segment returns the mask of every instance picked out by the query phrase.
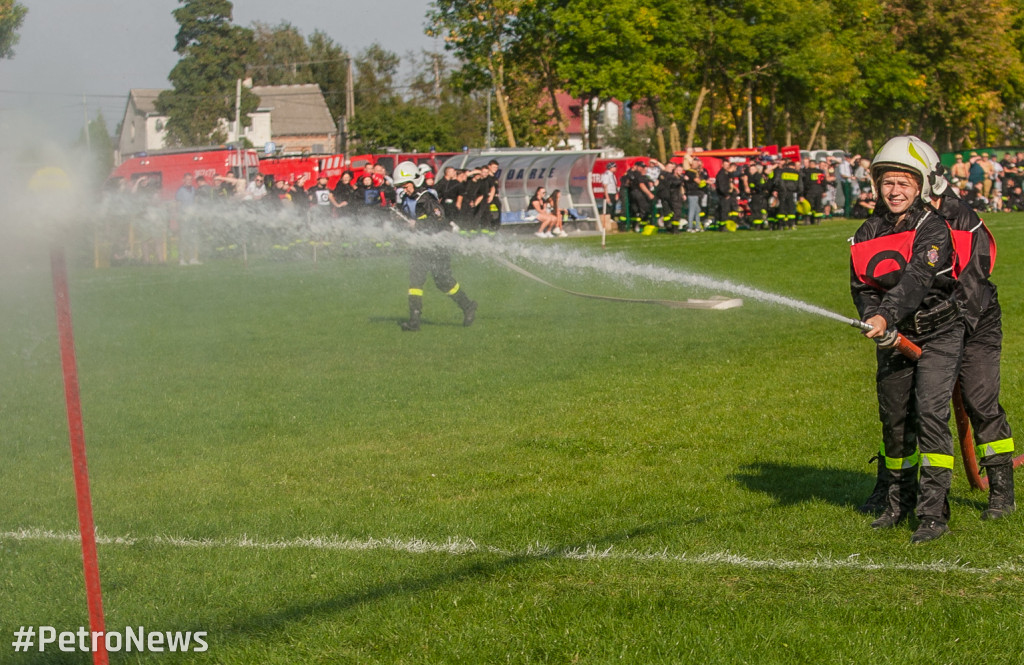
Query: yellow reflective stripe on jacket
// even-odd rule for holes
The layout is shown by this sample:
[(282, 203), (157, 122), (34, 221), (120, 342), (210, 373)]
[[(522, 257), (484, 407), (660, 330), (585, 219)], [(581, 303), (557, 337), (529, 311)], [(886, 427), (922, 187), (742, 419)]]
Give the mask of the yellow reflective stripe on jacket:
[(795, 181), (799, 180), (799, 174), (790, 172), (781, 172), (781, 179), (787, 181)]
[(908, 469), (917, 466), (921, 460), (921, 455), (917, 451), (913, 455), (903, 458), (899, 458), (889, 457), (882, 455), (887, 469), (894, 470)]
[(460, 286), (457, 282), (454, 287), (449, 291), (448, 290), (447, 295), (452, 296), (456, 294), (460, 289)]
[(1012, 437), (1005, 439), (978, 445), (976, 447), (976, 455), (981, 458), (1003, 453), (1013, 453), (1015, 449)]
[(408, 295), (413, 296), (423, 296), (424, 291), (422, 290), (424, 289), (414, 288), (410, 288), (408, 292)]
[(953, 469), (954, 463), (954, 457), (950, 455), (931, 453), (921, 453), (921, 466), (924, 467), (929, 467), (927, 466), (942, 468)]

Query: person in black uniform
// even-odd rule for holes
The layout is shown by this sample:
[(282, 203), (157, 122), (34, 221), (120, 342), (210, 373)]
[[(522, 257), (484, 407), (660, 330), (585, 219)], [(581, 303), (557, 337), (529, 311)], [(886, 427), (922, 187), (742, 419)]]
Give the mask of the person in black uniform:
[(480, 169), (473, 169), (468, 172), (463, 192), (463, 198), (458, 223), (465, 232), (474, 232), (479, 230), (479, 223), (478, 210), (486, 195), (486, 186), (483, 175)]
[(747, 180), (750, 196), (748, 204), (751, 216), (750, 223), (754, 229), (764, 229), (768, 227), (768, 198), (770, 194), (771, 182), (764, 176), (763, 167), (760, 163), (754, 162), (748, 168)]
[(637, 220), (634, 224), (634, 230), (639, 231), (641, 226), (648, 222), (653, 211), (655, 196), (652, 190), (653, 185), (646, 173), (647, 163), (643, 161), (638, 161), (633, 164), (633, 168), (624, 176), (622, 184), (624, 189), (628, 188), (630, 219)]
[(804, 181), (804, 195), (810, 205), (811, 211), (807, 219), (807, 224), (820, 224), (821, 219), (824, 215), (823, 201), (826, 185), (825, 186), (826, 175), (824, 171), (816, 160), (811, 159), (803, 173)]
[(500, 197), (498, 193), (498, 176), (500, 165), (497, 160), (491, 159), (482, 171), (481, 186), (482, 198), (476, 209), (477, 227), (485, 233), (492, 233), (497, 230), (500, 225)]
[(734, 185), (733, 181), (736, 165), (726, 160), (722, 165), (715, 177), (715, 191), (717, 195), (719, 204), (717, 214), (718, 228), (723, 231), (725, 227), (725, 222), (729, 220), (736, 221), (732, 214), (734, 207), (738, 212), (738, 205), (734, 206), (731, 200), (733, 192)]
[[(414, 246), (411, 258), (408, 298), (410, 314), (409, 320), (400, 322), (403, 331), (420, 331), (424, 285), (428, 275), (432, 276), (436, 287), (447, 294), (463, 311), (463, 325), (467, 327), (474, 323), (477, 303), (469, 299), (452, 273), (450, 253), (442, 246)], [(400, 162), (394, 171), (393, 182), (401, 198), (395, 207), (409, 222), (414, 231), (426, 234), (432, 234), (451, 230), (451, 224), (448, 220), (434, 190), (423, 187), (424, 178), (413, 162)]]
[(434, 188), (444, 209), (447, 218), (450, 220), (456, 219), (458, 210), (456, 204), (458, 193), (460, 186), (456, 179), (456, 168), (449, 166), (444, 169), (443, 177), (436, 181)]
[[(989, 481), (989, 504), (981, 519), (999, 519), (1015, 511), (1013, 464), (1014, 445), (1011, 429), (999, 400), (1002, 335), (1002, 318), (995, 285), (990, 280), (995, 254), (995, 242), (989, 230), (971, 207), (956, 194), (943, 174), (944, 170), (934, 149), (923, 141), (915, 140), (916, 150), (928, 161), (931, 204), (951, 229), (955, 256), (954, 269), (957, 280), (955, 296), (964, 317), (965, 335), (959, 381), (964, 406), (972, 426), (978, 464), (986, 470)], [(881, 501), (890, 479), (883, 452), (880, 457), (875, 489), (860, 510), (865, 513), (882, 510)]]
[(773, 183), (773, 191), (778, 201), (778, 205), (776, 217), (778, 226), (791, 229), (795, 228), (796, 220), (796, 196), (803, 194), (802, 187), (802, 180), (799, 172), (789, 160), (784, 160), (780, 166), (775, 171)]
[(1011, 429), (999, 400), (1002, 338), (1002, 314), (995, 285), (989, 280), (995, 257), (995, 239), (975, 212), (946, 187), (940, 190), (941, 197), (933, 197), (933, 204), (952, 230), (959, 271), (956, 296), (965, 318), (965, 338), (959, 381), (963, 403), (973, 429), (978, 463), (986, 471), (989, 482), (989, 506), (982, 514), (982, 519), (998, 519), (1015, 511), (1013, 466), (1014, 446)]
[(878, 346), (876, 384), (885, 460), (891, 477), (882, 514), (871, 525), (874, 529), (892, 528), (907, 518), (915, 507), (919, 523), (911, 539), (915, 544), (933, 540), (948, 532), (949, 506), (947, 499), (952, 477), (953, 445), (949, 429), (950, 403), (959, 368), (965, 328), (955, 296), (953, 240), (945, 221), (931, 207), (926, 165), (914, 156), (916, 152), (908, 137), (897, 137), (886, 143), (871, 163), (871, 176), (881, 202), (876, 211), (856, 232), (851, 249), (851, 293), (861, 319), (872, 327), (865, 336), (881, 339), (888, 330), (898, 329), (923, 350), (918, 362), (911, 361), (894, 349)]
[(674, 233), (681, 231), (684, 222), (683, 211), (683, 196), (682, 192), (683, 178), (683, 166), (678, 164), (674, 165), (669, 164), (662, 172), (656, 189), (656, 193), (660, 200), (663, 213), (662, 222), (665, 228)]
[(349, 217), (353, 215), (358, 203), (353, 179), (354, 175), (352, 171), (346, 170), (341, 175), (332, 193), (337, 207), (336, 213), (340, 216)]

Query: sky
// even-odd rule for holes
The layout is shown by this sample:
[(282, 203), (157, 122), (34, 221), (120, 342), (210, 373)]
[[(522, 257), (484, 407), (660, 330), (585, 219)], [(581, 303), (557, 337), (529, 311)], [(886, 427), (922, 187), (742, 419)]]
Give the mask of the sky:
[[(28, 9), (13, 59), (0, 60), (0, 121), (7, 125), (29, 117), (59, 142), (76, 140), (87, 116), (91, 120), (100, 111), (112, 132), (123, 115), (130, 88), (169, 88), (167, 75), (179, 59), (173, 48), (178, 27), (171, 12), (181, 5), (177, 0), (17, 0)], [(274, 26), (286, 20), (307, 36), (319, 28), (352, 55), (376, 43), (402, 57), (422, 50), (441, 51), (441, 43), (424, 35), (428, 0), (234, 0), (233, 24), (249, 27), (256, 21)]]

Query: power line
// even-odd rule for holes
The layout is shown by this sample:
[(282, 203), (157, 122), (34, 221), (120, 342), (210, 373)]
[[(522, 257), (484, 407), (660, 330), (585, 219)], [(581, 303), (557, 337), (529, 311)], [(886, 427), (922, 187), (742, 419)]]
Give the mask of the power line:
[(122, 99), (127, 96), (124, 94), (115, 95), (111, 94), (98, 94), (78, 92), (79, 93), (47, 91), (5, 90), (0, 89), (0, 94), (18, 94), (44, 96), (63, 96), (80, 98), (84, 95), (93, 98), (115, 98)]

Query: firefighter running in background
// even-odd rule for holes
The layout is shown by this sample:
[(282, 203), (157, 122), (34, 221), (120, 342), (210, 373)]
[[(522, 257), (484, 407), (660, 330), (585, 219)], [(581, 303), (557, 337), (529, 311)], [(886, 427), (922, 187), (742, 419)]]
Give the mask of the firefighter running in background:
[[(1015, 500), (1013, 465), (1014, 444), (1011, 429), (999, 399), (1002, 338), (1002, 318), (995, 285), (990, 280), (996, 254), (996, 245), (988, 229), (972, 208), (964, 202), (948, 184), (937, 154), (930, 146), (906, 136), (908, 143), (912, 141), (928, 166), (931, 203), (952, 230), (957, 270), (956, 299), (964, 315), (965, 337), (959, 380), (964, 406), (972, 426), (978, 464), (986, 470), (989, 481), (989, 504), (981, 519), (999, 519), (1015, 511)], [(890, 477), (883, 452), (880, 458), (875, 489), (860, 510), (867, 513), (879, 511)]]
[(949, 509), (948, 498), (953, 466), (953, 443), (949, 428), (950, 402), (959, 367), (965, 327), (955, 295), (953, 240), (946, 222), (930, 207), (931, 190), (926, 165), (915, 157), (915, 145), (905, 137), (896, 137), (884, 145), (871, 164), (871, 177), (882, 203), (856, 232), (851, 249), (851, 293), (861, 319), (873, 327), (866, 335), (874, 339), (895, 327), (923, 350), (919, 361), (913, 362), (894, 349), (878, 347), (876, 385), (886, 466), (891, 475), (882, 514), (871, 525), (874, 529), (890, 528), (907, 519), (915, 507), (920, 521), (910, 541), (923, 544), (948, 532)]
[(796, 224), (796, 197), (803, 194), (800, 173), (789, 160), (784, 160), (780, 167), (775, 170), (773, 185), (773, 190), (778, 202), (778, 207), (776, 217), (778, 226), (783, 228), (794, 229)]
[[(474, 322), (477, 305), (475, 301), (470, 300), (452, 274), (450, 253), (446, 248), (440, 245), (428, 246), (418, 246), (414, 244), (411, 257), (409, 299), (410, 320), (399, 322), (403, 331), (416, 331), (420, 329), (424, 286), (428, 275), (432, 276), (436, 287), (447, 294), (463, 311), (463, 325), (468, 327)], [(396, 208), (408, 220), (414, 231), (425, 234), (433, 234), (452, 230), (452, 225), (445, 216), (443, 208), (433, 190), (423, 187), (424, 177), (413, 162), (400, 162), (394, 171), (393, 180), (399, 196)]]

